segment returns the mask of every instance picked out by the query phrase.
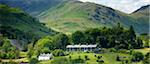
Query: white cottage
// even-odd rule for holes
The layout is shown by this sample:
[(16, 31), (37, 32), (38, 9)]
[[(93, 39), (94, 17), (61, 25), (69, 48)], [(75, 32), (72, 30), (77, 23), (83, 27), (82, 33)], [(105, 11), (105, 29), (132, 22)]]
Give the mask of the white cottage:
[(49, 60), (53, 58), (53, 55), (52, 54), (48, 54), (42, 53), (44, 54), (40, 54), (38, 58), (39, 62), (41, 60)]
[(97, 45), (67, 45), (66, 47), (68, 51), (76, 51), (80, 50), (85, 51), (92, 51), (96, 49), (97, 47)]

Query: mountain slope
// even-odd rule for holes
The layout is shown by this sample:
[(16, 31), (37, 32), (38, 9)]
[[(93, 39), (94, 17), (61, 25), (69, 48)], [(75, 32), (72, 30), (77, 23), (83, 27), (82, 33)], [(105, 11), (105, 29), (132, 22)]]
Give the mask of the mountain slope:
[(144, 6), (140, 8), (132, 13), (131, 12), (131, 16), (137, 19), (137, 22), (139, 19), (140, 22), (144, 21), (149, 22), (148, 19), (149, 21), (150, 9), (150, 5), (145, 5), (147, 6)]
[(0, 0), (0, 4), (5, 4), (10, 6), (13, 7), (21, 8), (23, 10), (29, 13), (34, 16), (36, 16), (40, 13), (50, 8), (54, 8), (53, 7), (58, 5), (64, 1), (65, 0)]
[(134, 15), (135, 14), (139, 14), (147, 16), (149, 16), (150, 12), (150, 5), (145, 5), (147, 6), (144, 6), (137, 10), (132, 13)]
[[(40, 23), (39, 22), (39, 21), (29, 15), (18, 9), (9, 7), (5, 5), (0, 5), (0, 34), (2, 34), (10, 39), (17, 39), (25, 42), (26, 43), (21, 43), (19, 44), (23, 44), (27, 43), (26, 44), (33, 41), (41, 37), (48, 35), (52, 35), (56, 33), (56, 32), (52, 30), (45, 27), (44, 24)], [(34, 40), (33, 39), (34, 37)]]
[(149, 26), (150, 28), (149, 24), (150, 18), (149, 20), (150, 16), (150, 5), (147, 5), (142, 7), (130, 14), (132, 17), (133, 19), (134, 17), (135, 21), (140, 25), (138, 26), (140, 30), (141, 28), (141, 30), (139, 31), (149, 33)]
[[(29, 0), (0, 0), (0, 3), (7, 4), (10, 6), (17, 7), (18, 7), (24, 10), (28, 13), (39, 18), (42, 22), (46, 23), (47, 26), (56, 30), (59, 31), (67, 33), (70, 32), (68, 33), (74, 32), (78, 30), (84, 30), (90, 28), (96, 28), (105, 26), (110, 27), (114, 26), (115, 25), (119, 22), (122, 25), (128, 28), (131, 25), (133, 25), (137, 33), (148, 33), (149, 31), (148, 32), (149, 22), (148, 24), (149, 18), (149, 13), (147, 7), (148, 6), (143, 7), (131, 14), (127, 14), (111, 8), (97, 4), (93, 3), (85, 2), (85, 3), (75, 0)], [(139, 11), (144, 10), (147, 9), (147, 10), (148, 11), (142, 11), (142, 13), (140, 12), (139, 14)], [(41, 4), (42, 3), (44, 4)]]
[[(108, 7), (93, 3), (85, 2), (85, 3), (78, 1), (70, 1), (66, 2), (57, 7), (52, 10), (48, 10), (42, 13), (39, 18), (43, 21), (42, 22), (46, 23), (48, 27), (53, 27), (53, 28), (62, 32), (74, 32), (78, 30), (84, 30), (90, 28), (104, 27), (103, 26), (111, 27), (115, 25), (119, 22), (120, 23), (124, 26), (128, 28), (131, 25), (133, 25), (136, 31), (137, 32), (139, 33), (148, 32), (148, 29), (142, 29), (148, 27), (148, 24), (144, 22), (142, 23), (141, 23), (137, 20), (136, 19), (138, 18), (133, 18), (132, 16), (119, 11), (113, 9)], [(143, 20), (146, 21), (148, 20)]]

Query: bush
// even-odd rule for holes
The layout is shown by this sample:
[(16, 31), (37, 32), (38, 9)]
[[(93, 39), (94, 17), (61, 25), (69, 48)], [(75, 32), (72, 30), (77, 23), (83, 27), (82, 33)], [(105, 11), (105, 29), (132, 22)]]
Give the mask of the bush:
[(97, 60), (98, 63), (103, 64), (105, 62), (102, 60)]
[(90, 60), (86, 54), (85, 56), (85, 60)]
[(69, 59), (71, 59), (71, 56), (69, 56)]
[(114, 48), (111, 48), (110, 51), (111, 52), (115, 52), (118, 51)]
[(102, 58), (102, 56), (97, 56), (97, 58), (98, 60)]
[(39, 61), (35, 58), (31, 58), (29, 61), (29, 64), (37, 64), (38, 62)]
[(144, 55), (140, 52), (133, 52), (132, 57), (132, 61), (137, 62), (138, 62), (144, 59)]
[(7, 59), (14, 59), (16, 57), (16, 53), (12, 52), (4, 53), (0, 52), (0, 58)]
[(105, 61), (101, 60), (102, 56), (97, 56), (97, 60), (96, 60), (99, 64), (103, 64), (104, 62)]
[(121, 61), (119, 56), (117, 54), (116, 61)]
[(0, 58), (5, 58), (6, 56), (6, 54), (4, 52), (0, 52)]
[(86, 51), (86, 53), (91, 53), (91, 51)]
[(94, 57), (97, 57), (97, 55), (94, 55)]
[(65, 54), (63, 50), (55, 49), (57, 50), (55, 50), (52, 52), (54, 56), (65, 56)]
[(143, 59), (143, 64), (150, 64), (150, 52), (148, 52), (145, 56), (144, 61)]

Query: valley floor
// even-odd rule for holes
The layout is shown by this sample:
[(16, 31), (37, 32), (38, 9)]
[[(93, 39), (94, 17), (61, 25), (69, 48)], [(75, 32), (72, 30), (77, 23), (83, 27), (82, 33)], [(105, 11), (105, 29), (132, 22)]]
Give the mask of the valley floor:
[[(77, 59), (80, 57), (81, 59), (85, 60), (85, 56), (86, 56), (90, 59), (88, 60), (87, 60), (82, 64), (99, 64), (97, 61), (97, 57), (100, 56), (102, 56), (101, 60), (105, 61), (104, 62), (103, 64), (122, 64), (122, 61), (116, 61), (116, 58), (117, 56), (124, 57), (124, 60), (130, 59), (131, 57), (131, 55), (126, 53), (118, 52), (109, 52), (98, 54), (93, 53), (89, 52), (88, 53), (86, 52), (69, 52), (70, 54), (66, 56), (63, 56), (55, 57), (51, 60), (45, 61), (40, 61), (39, 64), (69, 64), (69, 61)], [(22, 52), (20, 53), (23, 58), (24, 55), (24, 58), (18, 59), (2, 59), (2, 62), (7, 62), (11, 61), (18, 62), (23, 62), (21, 61), (26, 62), (30, 61), (26, 58), (26, 54), (28, 53), (24, 52)], [(143, 49), (136, 49), (133, 51), (138, 51), (143, 53), (144, 55), (148, 52), (150, 51), (150, 48), (145, 48)], [(131, 64), (142, 64), (142, 60), (141, 62), (131, 62)], [(68, 59), (70, 60), (65, 60)]]

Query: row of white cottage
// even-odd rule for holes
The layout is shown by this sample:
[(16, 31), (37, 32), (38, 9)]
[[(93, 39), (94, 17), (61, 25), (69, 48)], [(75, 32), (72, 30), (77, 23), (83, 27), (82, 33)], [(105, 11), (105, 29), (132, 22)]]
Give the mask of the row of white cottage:
[(66, 47), (68, 51), (92, 51), (96, 49), (97, 49), (97, 45), (67, 45), (67, 47)]
[[(97, 49), (97, 45), (67, 45), (66, 47), (67, 51), (92, 51), (96, 49)], [(44, 54), (40, 54), (38, 58), (39, 61), (44, 60), (49, 60), (53, 58), (53, 55), (52, 54), (48, 54), (42, 53)]]

